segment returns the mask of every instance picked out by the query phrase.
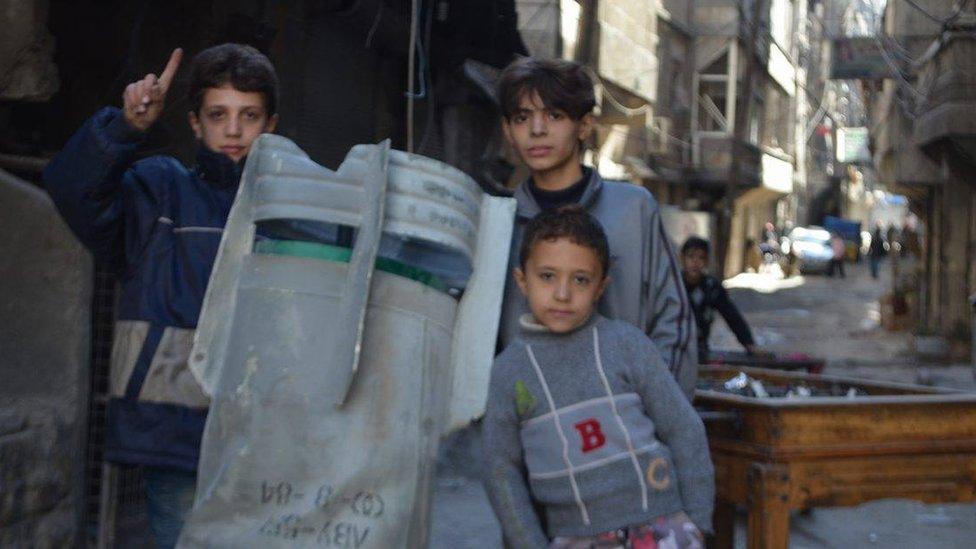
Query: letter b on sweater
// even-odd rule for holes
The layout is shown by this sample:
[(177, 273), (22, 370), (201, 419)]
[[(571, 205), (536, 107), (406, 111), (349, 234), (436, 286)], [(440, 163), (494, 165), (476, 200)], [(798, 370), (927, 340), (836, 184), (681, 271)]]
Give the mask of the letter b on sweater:
[(582, 452), (586, 453), (602, 447), (606, 443), (606, 438), (602, 431), (600, 423), (595, 419), (591, 418), (574, 424), (574, 428), (578, 431), (582, 441)]

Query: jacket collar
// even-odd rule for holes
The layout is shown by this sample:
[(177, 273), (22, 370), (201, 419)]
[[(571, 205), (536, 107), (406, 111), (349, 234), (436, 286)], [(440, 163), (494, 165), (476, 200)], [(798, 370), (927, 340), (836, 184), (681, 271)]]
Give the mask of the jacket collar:
[(196, 171), (199, 177), (217, 189), (225, 189), (236, 188), (239, 183), (246, 158), (237, 163), (226, 155), (212, 151), (201, 144), (198, 148), (196, 156)]
[[(537, 202), (528, 187), (528, 180), (519, 185), (515, 191), (514, 195), (517, 200), (517, 216), (522, 219), (530, 219), (536, 216), (541, 210)], [(589, 209), (598, 197), (603, 185), (603, 181), (595, 168), (591, 168), (589, 180), (585, 189), (578, 203), (583, 209)]]

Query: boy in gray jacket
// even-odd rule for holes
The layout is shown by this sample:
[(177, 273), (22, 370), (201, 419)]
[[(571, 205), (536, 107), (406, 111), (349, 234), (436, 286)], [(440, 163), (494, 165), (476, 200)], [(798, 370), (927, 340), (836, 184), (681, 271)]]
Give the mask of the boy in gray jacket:
[[(597, 219), (606, 230), (612, 260), (609, 274), (616, 282), (603, 294), (598, 310), (608, 317), (628, 322), (648, 335), (688, 398), (692, 399), (698, 362), (693, 314), (680, 275), (680, 268), (664, 230), (658, 205), (650, 193), (641, 186), (620, 182), (604, 181), (595, 170), (582, 165), (582, 145), (593, 129), (595, 100), (593, 83), (579, 64), (556, 59), (535, 59), (530, 57), (517, 60), (507, 67), (499, 79), (498, 94), (503, 116), (502, 127), (508, 141), (530, 170), (531, 177), (516, 189), (517, 213), (509, 264), (514, 269), (523, 227), (537, 213), (570, 204), (577, 204)], [(525, 300), (510, 279), (506, 287), (500, 331), (500, 344), (507, 345), (518, 331), (518, 317), (528, 309)]]
[(483, 429), (487, 467), (486, 487), (509, 546), (518, 548), (663, 547), (702, 547), (702, 532), (710, 532), (715, 480), (703, 424), (671, 375), (650, 339), (630, 323), (608, 319), (595, 312), (597, 303), (611, 282), (607, 275), (610, 259), (607, 239), (598, 222), (576, 206), (541, 213), (527, 224), (513, 275), (531, 311), (520, 318), (517, 338), (497, 357), (492, 372)]

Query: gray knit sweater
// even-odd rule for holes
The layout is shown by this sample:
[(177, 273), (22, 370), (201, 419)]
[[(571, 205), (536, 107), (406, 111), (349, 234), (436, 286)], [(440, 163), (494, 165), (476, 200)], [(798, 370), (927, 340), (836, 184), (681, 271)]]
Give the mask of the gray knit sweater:
[[(641, 331), (627, 323), (594, 315), (585, 325), (568, 334), (554, 334), (525, 320), (520, 337), (498, 356), (493, 367), (484, 424), (484, 443), (487, 466), (486, 487), (508, 543), (514, 547), (546, 547), (549, 539), (558, 536), (586, 536), (647, 522), (657, 517), (684, 510), (703, 532), (710, 532), (714, 490), (714, 475), (703, 424), (666, 368), (653, 343)], [(534, 507), (544, 513), (545, 531)]]

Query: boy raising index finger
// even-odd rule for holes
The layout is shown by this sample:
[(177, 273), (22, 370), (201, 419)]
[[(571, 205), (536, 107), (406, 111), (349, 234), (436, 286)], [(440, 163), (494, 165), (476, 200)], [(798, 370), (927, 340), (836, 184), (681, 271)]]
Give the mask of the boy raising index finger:
[(123, 112), (126, 122), (134, 129), (144, 132), (148, 130), (158, 118), (163, 110), (166, 94), (181, 62), (183, 53), (180, 47), (173, 51), (167, 64), (159, 78), (154, 73), (147, 74), (143, 79), (128, 85), (123, 94)]
[(155, 156), (136, 161), (137, 151), (146, 134), (161, 115), (182, 58), (182, 49), (174, 50), (160, 76), (151, 73), (124, 88), (122, 109), (107, 107), (98, 112), (80, 128), (50, 164), (43, 175), (44, 186), (72, 231), (103, 265), (115, 271), (121, 288), (112, 348), (105, 457), (108, 462), (142, 466), (146, 483), (146, 507), (157, 548), (174, 547), (182, 527), (183, 517), (192, 504), (201, 440), (209, 402), (186, 364), (202, 302), (229, 211), (237, 191), (243, 163), (254, 141), (261, 133), (274, 131), (277, 119), (278, 80), (270, 60), (252, 47), (225, 43), (199, 52), (191, 62), (188, 93), (190, 126), (199, 142), (195, 165), (189, 169), (171, 156)]

